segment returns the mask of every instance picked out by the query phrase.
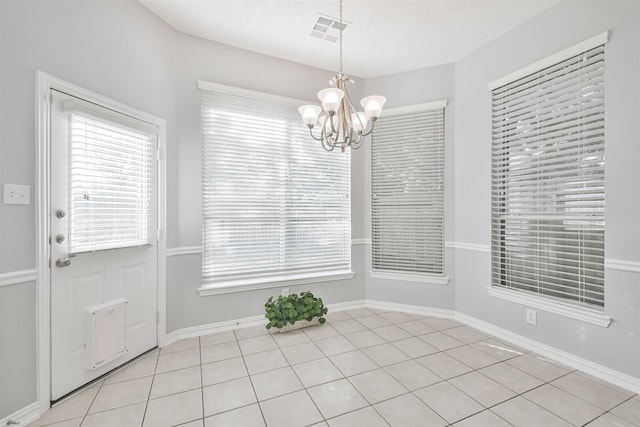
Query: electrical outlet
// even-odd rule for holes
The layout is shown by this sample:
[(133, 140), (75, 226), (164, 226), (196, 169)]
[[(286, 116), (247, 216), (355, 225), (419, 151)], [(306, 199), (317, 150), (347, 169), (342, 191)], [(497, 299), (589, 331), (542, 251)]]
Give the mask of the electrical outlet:
[(527, 323), (534, 325), (538, 324), (537, 323), (537, 314), (535, 310), (527, 309), (526, 312), (526, 319)]
[(282, 296), (285, 297), (289, 296), (289, 288), (283, 288), (281, 292)]

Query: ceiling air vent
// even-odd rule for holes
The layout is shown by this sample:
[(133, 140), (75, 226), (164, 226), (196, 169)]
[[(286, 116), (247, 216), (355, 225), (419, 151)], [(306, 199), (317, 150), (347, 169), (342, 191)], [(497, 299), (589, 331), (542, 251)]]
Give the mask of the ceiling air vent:
[(344, 20), (342, 24), (336, 19), (329, 17), (323, 16), (319, 16), (311, 31), (310, 35), (317, 38), (331, 42), (336, 42), (339, 38), (340, 26), (342, 25), (342, 31), (346, 30), (347, 26)]

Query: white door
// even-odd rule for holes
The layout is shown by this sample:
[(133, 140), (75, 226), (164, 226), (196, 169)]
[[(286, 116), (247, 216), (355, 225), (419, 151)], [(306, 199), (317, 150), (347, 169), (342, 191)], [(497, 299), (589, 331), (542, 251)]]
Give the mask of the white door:
[(157, 345), (156, 313), (157, 300), (157, 128), (145, 122), (52, 89), (51, 116), (50, 244), (51, 264), (51, 399), (55, 400)]

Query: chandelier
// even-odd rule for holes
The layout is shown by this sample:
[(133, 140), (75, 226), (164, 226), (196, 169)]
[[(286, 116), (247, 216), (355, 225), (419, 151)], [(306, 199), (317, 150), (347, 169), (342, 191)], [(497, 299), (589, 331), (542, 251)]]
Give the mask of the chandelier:
[[(354, 149), (360, 148), (365, 137), (373, 131), (374, 125), (381, 113), (386, 98), (382, 96), (367, 96), (359, 102), (365, 111), (357, 112), (351, 101), (348, 91), (347, 86), (354, 83), (349, 77), (343, 73), (343, 63), (342, 59), (343, 45), (343, 11), (342, 0), (340, 0), (339, 54), (339, 73), (329, 81), (329, 87), (319, 91), (317, 95), (322, 104), (322, 108), (317, 105), (303, 105), (298, 110), (302, 117), (303, 122), (309, 129), (311, 136), (316, 140), (320, 141), (323, 148), (329, 152), (338, 147), (344, 152), (347, 147)], [(314, 135), (313, 129), (319, 123), (321, 127), (319, 136)], [(323, 109), (325, 114), (320, 116)]]

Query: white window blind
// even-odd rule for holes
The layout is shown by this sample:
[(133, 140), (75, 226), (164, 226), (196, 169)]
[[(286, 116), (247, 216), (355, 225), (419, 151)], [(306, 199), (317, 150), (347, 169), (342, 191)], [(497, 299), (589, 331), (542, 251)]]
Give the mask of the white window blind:
[(389, 110), (378, 120), (372, 139), (372, 164), (371, 168), (372, 196), (372, 270), (439, 275), (444, 274), (444, 211), (444, 107), (427, 110), (397, 114)]
[(350, 153), (326, 152), (310, 138), (307, 128), (300, 123), (297, 107), (276, 101), (202, 90), (203, 174), (203, 280), (213, 286), (252, 281), (259, 282), (295, 275), (316, 274), (350, 270), (351, 245), (350, 192)]
[(149, 243), (149, 228), (151, 220), (151, 186), (152, 179), (154, 138), (150, 135), (127, 127), (83, 114), (74, 112), (70, 116), (70, 144), (69, 148), (70, 176), (69, 200), (70, 204), (70, 252), (74, 253), (137, 246)]
[(604, 254), (605, 208), (604, 176), (605, 166), (604, 113), (604, 46), (597, 46), (492, 91), (492, 281), (494, 286), (529, 292), (584, 306), (604, 307)]

